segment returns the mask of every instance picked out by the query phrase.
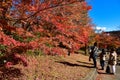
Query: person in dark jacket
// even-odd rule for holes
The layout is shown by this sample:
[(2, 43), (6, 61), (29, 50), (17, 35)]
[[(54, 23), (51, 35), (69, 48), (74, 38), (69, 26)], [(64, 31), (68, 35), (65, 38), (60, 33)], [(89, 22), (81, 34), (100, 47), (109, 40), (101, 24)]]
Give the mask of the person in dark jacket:
[(100, 65), (102, 69), (103, 71), (104, 69), (106, 57), (106, 54), (105, 49), (102, 49), (102, 51), (99, 56), (100, 58)]
[(95, 69), (97, 66), (97, 60), (98, 52), (97, 41), (96, 43), (95, 41), (94, 46), (92, 46), (89, 58), (89, 60), (92, 58), (94, 65)]

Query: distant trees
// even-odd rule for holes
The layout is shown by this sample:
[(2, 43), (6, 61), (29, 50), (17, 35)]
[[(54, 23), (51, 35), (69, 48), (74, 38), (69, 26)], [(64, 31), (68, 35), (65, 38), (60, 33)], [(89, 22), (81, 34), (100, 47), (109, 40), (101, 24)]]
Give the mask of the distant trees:
[(100, 33), (102, 34), (97, 34), (95, 38), (96, 41), (98, 41), (100, 49), (101, 48), (107, 48), (105, 49), (109, 48), (108, 49), (114, 48), (118, 48), (120, 44), (120, 40), (119, 37), (113, 36), (111, 34), (104, 32)]

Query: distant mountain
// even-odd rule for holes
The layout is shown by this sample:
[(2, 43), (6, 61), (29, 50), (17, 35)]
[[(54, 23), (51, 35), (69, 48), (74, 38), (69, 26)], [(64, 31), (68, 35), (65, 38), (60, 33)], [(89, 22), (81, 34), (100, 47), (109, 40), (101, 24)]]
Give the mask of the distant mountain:
[(105, 32), (113, 36), (115, 36), (119, 38), (120, 40), (120, 30), (116, 31), (113, 31)]

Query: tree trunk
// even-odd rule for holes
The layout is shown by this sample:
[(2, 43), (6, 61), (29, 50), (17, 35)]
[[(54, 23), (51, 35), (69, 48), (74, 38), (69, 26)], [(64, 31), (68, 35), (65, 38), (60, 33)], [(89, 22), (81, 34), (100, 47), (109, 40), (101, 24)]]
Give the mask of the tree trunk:
[(86, 56), (88, 52), (87, 49), (87, 44), (85, 42), (85, 54)]

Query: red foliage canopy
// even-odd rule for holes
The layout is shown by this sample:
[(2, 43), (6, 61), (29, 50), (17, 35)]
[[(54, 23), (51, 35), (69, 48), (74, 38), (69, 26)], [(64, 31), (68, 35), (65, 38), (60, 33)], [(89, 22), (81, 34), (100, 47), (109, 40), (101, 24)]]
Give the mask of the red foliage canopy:
[[(65, 51), (67, 50), (73, 52), (79, 49), (82, 45), (83, 44), (87, 44), (89, 39), (89, 36), (92, 30), (90, 21), (91, 22), (90, 18), (89, 18), (87, 13), (91, 8), (91, 6), (88, 6), (86, 2), (83, 0), (4, 0), (0, 2), (0, 30), (1, 28), (0, 37), (0, 44), (7, 46), (10, 50), (21, 48), (21, 47), (26, 50), (29, 49), (38, 50), (36, 49), (42, 50), (43, 53), (48, 54), (61, 54), (66, 53)], [(13, 51), (13, 53), (16, 52), (15, 50)], [(62, 45), (60, 44), (61, 42), (62, 44)]]

